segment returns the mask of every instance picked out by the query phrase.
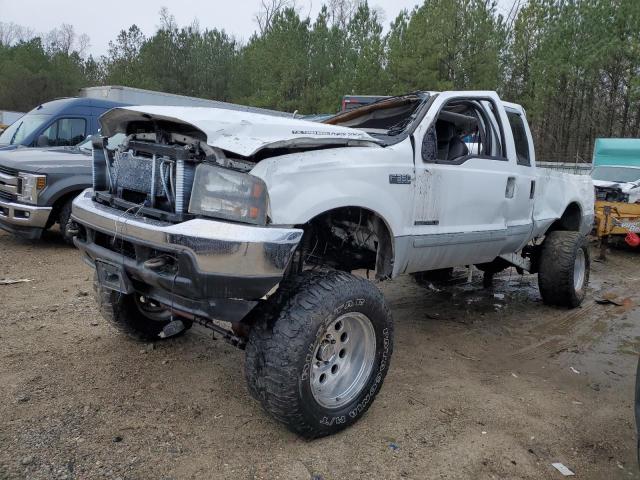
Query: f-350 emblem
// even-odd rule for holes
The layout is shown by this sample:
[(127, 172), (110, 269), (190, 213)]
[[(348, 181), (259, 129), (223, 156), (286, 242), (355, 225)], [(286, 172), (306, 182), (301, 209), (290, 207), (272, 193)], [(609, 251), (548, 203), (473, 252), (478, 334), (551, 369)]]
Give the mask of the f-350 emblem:
[(390, 174), (389, 177), (389, 183), (392, 184), (411, 184), (411, 175), (407, 174)]

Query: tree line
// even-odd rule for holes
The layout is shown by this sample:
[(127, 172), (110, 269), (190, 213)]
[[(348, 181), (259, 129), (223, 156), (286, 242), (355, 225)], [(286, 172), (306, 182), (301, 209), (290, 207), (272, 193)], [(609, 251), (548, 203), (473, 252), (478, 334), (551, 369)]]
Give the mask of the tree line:
[(258, 30), (244, 43), (221, 29), (201, 27), (197, 22), (181, 27), (165, 8), (160, 11), (160, 28), (148, 37), (135, 25), (121, 31), (109, 45), (108, 54), (98, 58), (86, 54), (89, 38), (76, 35), (72, 26), (64, 25), (43, 36), (13, 24), (0, 23), (0, 109), (26, 110), (52, 98), (75, 95), (80, 87), (98, 85), (123, 85), (303, 113), (335, 113), (344, 94), (392, 95), (418, 90), (475, 89), (497, 90), (503, 98), (525, 106), (536, 142), (537, 157), (542, 160), (589, 161), (595, 137), (640, 137), (640, 2), (636, 0), (514, 0), (509, 11), (500, 10), (493, 0), (427, 0), (410, 11), (402, 11), (385, 30), (381, 13), (363, 0), (327, 0), (315, 18), (306, 18), (292, 0), (264, 0), (256, 19)]

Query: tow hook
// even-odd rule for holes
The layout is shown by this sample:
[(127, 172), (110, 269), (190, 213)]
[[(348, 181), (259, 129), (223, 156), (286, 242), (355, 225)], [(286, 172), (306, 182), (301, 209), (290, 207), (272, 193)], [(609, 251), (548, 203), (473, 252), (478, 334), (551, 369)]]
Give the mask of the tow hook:
[(150, 259), (146, 260), (143, 264), (144, 267), (149, 269), (152, 270), (158, 270), (164, 267), (167, 263), (167, 262), (166, 258), (160, 257)]
[(182, 332), (185, 328), (184, 323), (180, 320), (173, 320), (165, 326), (158, 336), (162, 339), (172, 337)]

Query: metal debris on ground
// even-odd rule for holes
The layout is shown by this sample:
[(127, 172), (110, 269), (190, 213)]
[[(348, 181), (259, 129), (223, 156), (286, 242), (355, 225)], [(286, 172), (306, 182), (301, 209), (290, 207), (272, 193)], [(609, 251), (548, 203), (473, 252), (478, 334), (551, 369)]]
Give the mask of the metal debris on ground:
[(16, 284), (32, 282), (34, 280), (30, 279), (2, 279), (4, 280), (0, 280), (0, 285), (12, 285)]
[(608, 293), (609, 294), (605, 294), (601, 297), (595, 297), (595, 302), (599, 304), (604, 305), (610, 304), (618, 306), (623, 306), (623, 301), (617, 300), (616, 296), (617, 295)]
[(562, 463), (552, 463), (552, 466), (556, 469), (564, 476), (573, 476), (575, 475), (573, 471), (572, 471)]
[(571, 365), (570, 369), (573, 373), (578, 374), (580, 374), (580, 371), (579, 371), (572, 366)]
[(603, 305), (608, 305), (608, 304), (626, 308), (624, 310), (629, 310), (633, 306), (634, 302), (629, 297), (621, 299), (615, 294), (611, 293), (606, 293), (601, 297), (597, 297), (594, 299), (596, 303)]

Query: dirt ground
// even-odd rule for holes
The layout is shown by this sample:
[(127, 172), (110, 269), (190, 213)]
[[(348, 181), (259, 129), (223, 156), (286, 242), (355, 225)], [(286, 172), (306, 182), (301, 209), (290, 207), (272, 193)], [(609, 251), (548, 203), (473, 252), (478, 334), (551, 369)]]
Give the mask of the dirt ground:
[[(640, 255), (616, 250), (606, 263), (593, 263), (590, 293), (582, 308), (572, 311), (546, 307), (540, 302), (535, 276), (522, 277), (510, 271), (497, 278), (494, 290), (484, 290), (477, 272), (470, 285), (461, 280), (438, 291), (418, 286), (408, 276), (381, 285), (396, 321), (395, 351), (389, 375), (375, 403), (359, 423), (339, 435), (311, 442), (298, 438), (267, 417), (247, 393), (243, 373), (244, 354), (195, 326), (185, 337), (164, 343), (138, 344), (122, 338), (98, 316), (91, 291), (92, 270), (81, 262), (78, 252), (64, 244), (53, 234), (39, 242), (28, 242), (0, 233), (0, 279), (32, 279), (29, 283), (0, 286), (0, 479), (189, 479), (228, 478), (255, 479), (546, 479), (563, 478), (550, 464), (561, 461), (581, 479), (639, 478), (634, 451), (633, 386), (640, 339), (639, 304)], [(624, 302), (622, 306), (596, 304), (593, 297), (608, 294)]]

